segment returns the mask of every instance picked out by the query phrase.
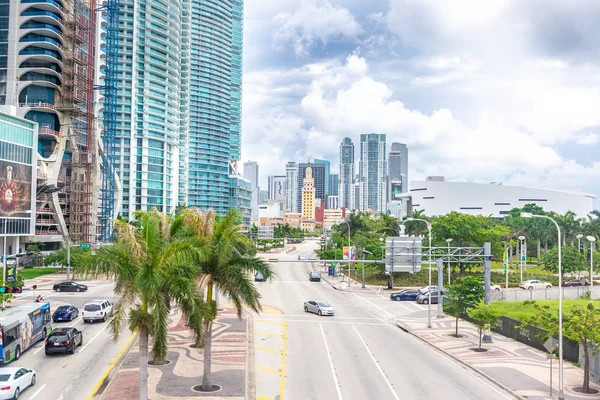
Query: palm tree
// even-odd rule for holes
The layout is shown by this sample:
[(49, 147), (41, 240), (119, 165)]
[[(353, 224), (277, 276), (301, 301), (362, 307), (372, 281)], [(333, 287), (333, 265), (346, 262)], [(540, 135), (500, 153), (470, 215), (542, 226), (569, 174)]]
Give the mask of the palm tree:
[[(427, 227), (420, 222), (416, 221), (405, 221), (404, 224), (406, 228), (405, 231), (407, 235), (421, 235), (426, 231)], [(409, 216), (416, 219), (423, 219), (428, 220), (428, 218), (425, 214), (424, 210), (416, 210)]]
[(212, 312), (204, 321), (203, 338), (197, 337), (197, 343), (203, 345), (204, 351), (204, 368), (201, 389), (205, 391), (214, 391), (211, 373), (212, 323), (216, 315), (216, 304), (213, 298), (214, 291), (218, 290), (231, 299), (237, 311), (238, 317), (241, 318), (244, 305), (257, 313), (261, 310), (260, 296), (250, 277), (252, 272), (259, 272), (267, 279), (272, 279), (273, 273), (269, 266), (261, 259), (255, 257), (256, 250), (241, 232), (240, 218), (238, 211), (232, 210), (225, 216), (215, 217), (212, 211), (203, 212), (196, 209), (187, 209), (182, 212), (185, 227), (182, 231), (182, 235), (190, 235), (201, 242), (196, 262), (201, 270), (198, 276), (200, 289), (206, 289), (206, 302), (210, 304)]
[(122, 326), (128, 317), (130, 331), (139, 331), (139, 364), (140, 374), (139, 385), (140, 399), (146, 400), (148, 396), (148, 343), (150, 334), (154, 339), (152, 353), (154, 363), (163, 364), (167, 356), (167, 339), (168, 317), (173, 303), (179, 305), (189, 325), (195, 327), (202, 326), (203, 317), (210, 314), (195, 280), (199, 271), (193, 261), (199, 256), (197, 243), (191, 238), (172, 238), (170, 234), (171, 230), (181, 225), (181, 218), (168, 218), (155, 210), (150, 212), (136, 212), (136, 225), (120, 220), (115, 221), (115, 241), (113, 245), (100, 248), (97, 252), (83, 267), (83, 274), (90, 276), (106, 276), (115, 280), (115, 293), (118, 298), (113, 309), (113, 314), (109, 324), (114, 340), (118, 339)]

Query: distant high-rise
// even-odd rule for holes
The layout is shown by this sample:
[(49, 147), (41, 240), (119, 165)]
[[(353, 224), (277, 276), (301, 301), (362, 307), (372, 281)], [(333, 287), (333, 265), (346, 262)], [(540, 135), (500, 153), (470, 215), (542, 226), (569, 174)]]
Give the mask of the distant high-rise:
[(391, 144), (391, 149), (389, 153), (388, 164), (388, 181), (390, 184), (394, 182), (401, 182), (402, 193), (408, 192), (408, 149), (406, 144), (395, 142)]
[(299, 169), (298, 174), (298, 204), (301, 205), (301, 196), (303, 181), (306, 175), (306, 170), (310, 167), (312, 171), (312, 176), (314, 180), (315, 195), (317, 199), (320, 199), (324, 204), (326, 200), (326, 187), (325, 183), (327, 179), (326, 172), (327, 164), (314, 162), (316, 163), (300, 163), (298, 166)]
[(340, 145), (340, 162), (339, 185), (339, 197), (340, 207), (343, 207), (353, 209), (351, 202), (353, 195), (353, 186), (355, 170), (354, 159), (354, 145), (349, 137), (345, 137)]
[(286, 196), (286, 184), (287, 176), (280, 176), (274, 175), (272, 176), (268, 176), (268, 199), (275, 199), (281, 196)]
[(309, 220), (315, 220), (315, 204), (316, 200), (315, 195), (315, 182), (312, 175), (312, 167), (307, 167), (305, 171), (305, 176), (303, 180), (302, 193), (302, 218)]
[(329, 195), (332, 196), (339, 196), (339, 174), (330, 174), (329, 181)]
[(324, 196), (322, 200), (326, 200), (325, 199), (330, 193), (330, 162), (326, 160), (316, 159), (314, 161), (315, 164), (323, 164), (325, 167), (324, 192)]
[(259, 190), (259, 204), (263, 204), (266, 203), (269, 198), (268, 195), (268, 191), (266, 190)]
[(387, 173), (386, 150), (386, 134), (361, 134), (359, 171), (360, 179), (360, 210), (371, 210), (379, 212), (386, 212), (387, 190), (386, 177)]
[(249, 161), (244, 164), (244, 178), (250, 181), (251, 185), (252, 193), (252, 200), (251, 204), (252, 210), (252, 219), (254, 220), (258, 219), (258, 209), (260, 192), (259, 183), (259, 167), (257, 163), (253, 161)]
[(299, 168), (297, 162), (288, 162), (286, 165), (286, 206), (285, 210), (289, 213), (298, 213), (300, 208), (299, 198), (298, 194), (299, 192), (298, 188), (299, 176)]

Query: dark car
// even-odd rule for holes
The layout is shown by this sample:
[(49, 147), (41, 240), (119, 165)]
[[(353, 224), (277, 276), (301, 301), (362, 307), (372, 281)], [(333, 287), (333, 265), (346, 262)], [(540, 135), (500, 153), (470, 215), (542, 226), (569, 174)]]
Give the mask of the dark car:
[(318, 272), (310, 272), (309, 275), (309, 281), (313, 282), (311, 281), (320, 282), (321, 280), (321, 274)]
[(75, 282), (71, 281), (67, 281), (69, 282), (64, 282), (56, 284), (53, 286), (53, 290), (54, 290), (58, 292), (64, 291), (62, 292), (78, 292), (87, 291), (88, 289), (89, 288), (85, 285), (79, 284)]
[[(416, 301), (417, 303), (422, 304), (429, 304), (429, 292), (424, 292), (426, 293), (421, 293), (417, 296)], [(431, 304), (437, 304), (438, 302), (438, 291), (434, 289), (431, 293)]]
[(46, 355), (54, 353), (67, 353), (74, 354), (76, 347), (81, 346), (83, 342), (83, 333), (77, 329), (72, 327), (68, 327), (66, 328), (55, 328), (47, 337), (45, 343), (45, 351)]
[(576, 279), (572, 279), (563, 283), (563, 287), (567, 287), (584, 286), (588, 286), (589, 284), (590, 283), (586, 280), (584, 281)]
[(62, 321), (71, 321), (79, 316), (79, 311), (76, 307), (69, 305), (65, 305), (63, 306), (59, 306), (55, 311), (52, 316), (53, 322)]
[(392, 293), (389, 298), (394, 301), (414, 301), (420, 293), (418, 290), (414, 289), (406, 289), (396, 293)]

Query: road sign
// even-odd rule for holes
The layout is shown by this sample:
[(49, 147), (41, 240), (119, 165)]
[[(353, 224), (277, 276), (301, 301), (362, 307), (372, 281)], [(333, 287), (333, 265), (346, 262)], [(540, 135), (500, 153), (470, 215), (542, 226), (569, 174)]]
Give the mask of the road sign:
[(9, 266), (7, 264), (6, 273), (6, 282), (8, 283), (12, 283), (16, 282), (17, 276), (17, 270), (15, 265)]
[(551, 337), (542, 345), (546, 348), (549, 353), (552, 353), (556, 347), (558, 343), (558, 342), (555, 338)]
[(86, 249), (90, 249), (92, 247), (91, 243), (81, 243), (83, 244), (79, 244), (79, 248)]

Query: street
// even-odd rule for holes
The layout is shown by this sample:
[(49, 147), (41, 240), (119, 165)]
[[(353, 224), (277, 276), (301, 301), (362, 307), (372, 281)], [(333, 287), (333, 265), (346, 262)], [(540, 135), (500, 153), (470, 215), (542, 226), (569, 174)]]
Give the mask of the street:
[[(277, 275), (273, 282), (257, 283), (265, 305), (264, 312), (254, 317), (255, 361), (258, 399), (301, 399), (348, 400), (440, 398), (453, 400), (478, 399), (498, 400), (515, 398), (484, 380), (470, 370), (429, 347), (422, 342), (401, 330), (393, 323), (395, 316), (406, 315), (416, 318), (426, 318), (428, 307), (414, 302), (391, 302), (387, 292), (377, 293), (354, 285), (351, 291), (337, 291), (325, 282), (308, 282), (308, 272), (312, 270), (309, 263), (280, 263), (271, 264)], [(335, 316), (327, 317), (303, 312), (303, 303), (309, 300), (324, 300), (335, 307)], [(314, 257), (315, 242), (297, 245), (297, 250), (287, 255), (281, 254), (275, 258), (297, 259), (298, 255)]]
[[(74, 326), (83, 332), (83, 343), (73, 355), (67, 354), (58, 354), (46, 356), (44, 350), (44, 342), (39, 342), (33, 347), (24, 352), (19, 360), (6, 364), (5, 367), (22, 367), (35, 370), (37, 377), (36, 385), (27, 389), (22, 393), (20, 398), (28, 400), (35, 399), (80, 400), (88, 398), (90, 394), (116, 356), (127, 341), (131, 334), (126, 327), (117, 342), (113, 342), (107, 322), (84, 323), (80, 317), (71, 322), (60, 322), (52, 324), (53, 328)], [(52, 285), (43, 285), (36, 291), (36, 295), (41, 294), (45, 300), (50, 302), (53, 311), (60, 305), (71, 304), (78, 308), (81, 312), (85, 303), (97, 299), (108, 299), (111, 303), (115, 300), (112, 283), (100, 281), (81, 282), (88, 285), (88, 291), (80, 293), (57, 293), (51, 290)], [(21, 303), (26, 300), (33, 300), (33, 294), (30, 290), (17, 297), (15, 304)]]

